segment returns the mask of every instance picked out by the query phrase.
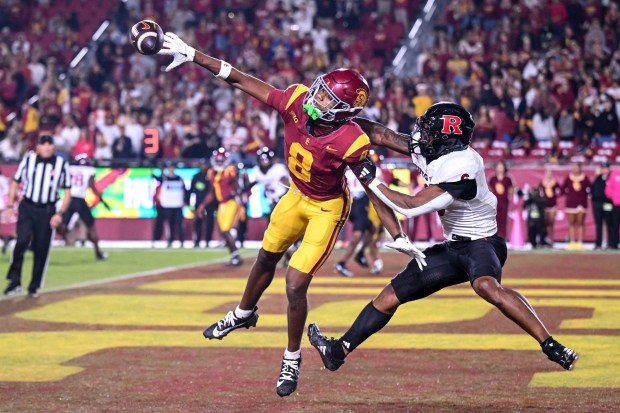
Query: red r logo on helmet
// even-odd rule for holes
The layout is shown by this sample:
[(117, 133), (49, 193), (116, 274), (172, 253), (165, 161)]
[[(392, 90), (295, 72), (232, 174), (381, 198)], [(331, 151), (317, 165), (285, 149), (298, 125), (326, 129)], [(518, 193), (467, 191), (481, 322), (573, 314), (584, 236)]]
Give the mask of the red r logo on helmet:
[(452, 115), (442, 115), (443, 123), (443, 127), (440, 133), (447, 134), (454, 133), (452, 134), (462, 135), (463, 133), (460, 127), (462, 120), (460, 117)]

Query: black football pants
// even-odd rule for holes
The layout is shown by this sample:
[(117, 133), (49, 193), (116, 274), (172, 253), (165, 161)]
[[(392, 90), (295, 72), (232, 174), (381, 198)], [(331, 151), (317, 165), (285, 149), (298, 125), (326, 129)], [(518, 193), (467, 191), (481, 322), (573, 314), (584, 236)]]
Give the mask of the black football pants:
[(22, 201), (19, 206), (18, 210), (17, 233), (15, 247), (13, 251), (12, 258), (7, 277), (10, 282), (21, 284), (21, 275), (24, 257), (26, 251), (31, 245), (34, 258), (31, 283), (28, 288), (29, 292), (35, 292), (40, 288), (43, 281), (46, 269), (53, 231), (50, 226), (50, 221), (55, 212), (55, 205), (41, 206), (36, 206), (26, 201)]

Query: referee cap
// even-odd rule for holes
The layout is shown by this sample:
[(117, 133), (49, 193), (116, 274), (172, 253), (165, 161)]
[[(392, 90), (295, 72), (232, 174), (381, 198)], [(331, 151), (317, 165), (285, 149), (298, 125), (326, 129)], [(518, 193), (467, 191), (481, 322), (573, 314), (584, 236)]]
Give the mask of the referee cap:
[(38, 143), (41, 144), (45, 144), (47, 143), (52, 145), (54, 144), (54, 140), (52, 136), (47, 134), (46, 134), (39, 136), (39, 140)]

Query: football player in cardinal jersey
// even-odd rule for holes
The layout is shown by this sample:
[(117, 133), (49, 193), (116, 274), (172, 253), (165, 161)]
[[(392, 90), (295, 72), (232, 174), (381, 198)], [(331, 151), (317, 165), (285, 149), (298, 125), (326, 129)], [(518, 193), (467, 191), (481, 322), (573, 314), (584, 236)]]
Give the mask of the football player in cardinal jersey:
[(386, 325), (401, 304), (426, 297), (446, 287), (468, 281), (478, 295), (496, 307), (538, 342), (549, 359), (570, 371), (578, 358), (577, 353), (555, 341), (525, 297), (516, 291), (501, 285), (502, 267), (507, 257), (506, 243), (497, 233), (496, 210), (496, 198), (489, 190), (485, 179), (483, 159), (469, 145), (475, 124), (470, 113), (457, 103), (442, 102), (432, 105), (417, 121), (417, 126), (411, 136), (394, 132), (380, 124), (363, 119), (355, 119), (375, 144), (383, 145), (403, 154), (410, 154), (414, 163), (424, 178), (426, 187), (414, 196), (403, 194), (390, 189), (375, 177), (375, 167), (368, 159), (354, 170), (359, 179), (387, 204), (407, 217), (413, 217), (438, 210), (446, 240), (425, 250), (427, 266), (422, 269), (412, 261), (364, 308), (348, 331), (339, 339), (326, 339), (315, 324), (310, 324), (308, 331), (311, 344), (318, 350), (326, 368), (333, 371), (343, 365), (346, 355)]
[(236, 198), (239, 193), (239, 175), (237, 167), (231, 163), (230, 156), (223, 146), (213, 152), (211, 159), (212, 168), (207, 171), (207, 177), (211, 184), (211, 189), (197, 209), (197, 215), (202, 216), (207, 205), (212, 202), (214, 197), (218, 201), (217, 214), (217, 222), (219, 231), (231, 255), (228, 265), (234, 266), (238, 266), (242, 264), (242, 260), (239, 254), (235, 239), (230, 231), (236, 226), (240, 216), (240, 206)]
[(95, 225), (95, 220), (89, 207), (85, 199), (87, 191), (90, 188), (106, 209), (110, 209), (107, 203), (103, 200), (102, 195), (96, 187), (94, 178), (96, 173), (95, 168), (91, 165), (89, 157), (84, 154), (80, 154), (75, 157), (75, 163), (69, 167), (72, 185), (71, 188), (71, 199), (69, 207), (62, 216), (62, 223), (57, 229), (60, 235), (66, 237), (67, 233), (70, 229), (72, 217), (77, 214), (87, 227), (87, 239), (92, 242), (95, 250), (95, 256), (97, 260), (107, 260), (107, 254), (101, 251), (99, 245), (99, 237)]
[[(163, 47), (159, 54), (173, 56), (166, 72), (186, 62), (194, 62), (213, 73), (218, 78), (277, 110), (284, 122), (285, 158), (291, 177), (290, 189), (280, 200), (272, 213), (270, 223), (264, 235), (262, 247), (250, 272), (244, 293), (238, 306), (221, 320), (208, 327), (203, 333), (207, 339), (221, 339), (235, 329), (255, 326), (258, 318), (257, 304), (263, 292), (270, 284), (274, 276), (277, 263), (291, 244), (303, 234), (301, 245), (292, 256), (286, 274), (286, 290), (288, 301), (288, 344), (284, 354), (276, 390), (279, 396), (288, 396), (296, 390), (301, 366), (301, 353), (300, 346), (308, 310), (307, 291), (313, 276), (321, 267), (330, 254), (338, 235), (348, 216), (351, 202), (344, 178), (346, 166), (354, 168), (362, 164), (370, 147), (370, 139), (351, 119), (363, 109), (367, 101), (369, 90), (366, 80), (354, 70), (340, 69), (319, 76), (309, 88), (301, 84), (294, 84), (282, 90), (238, 70), (228, 63), (202, 53), (189, 46), (173, 33), (166, 33)], [(400, 230), (400, 226), (392, 210), (379, 202), (377, 207), (387, 229), (395, 239), (394, 247), (417, 258), (423, 266), (424, 257)], [(372, 201), (378, 202), (376, 196), (370, 195)]]

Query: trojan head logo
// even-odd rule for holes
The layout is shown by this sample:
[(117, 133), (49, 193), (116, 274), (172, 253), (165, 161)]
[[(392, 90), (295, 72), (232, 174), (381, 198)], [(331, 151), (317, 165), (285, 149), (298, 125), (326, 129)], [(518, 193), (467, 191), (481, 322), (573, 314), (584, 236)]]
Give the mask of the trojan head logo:
[(441, 132), (442, 134), (448, 134), (452, 133), (458, 135), (462, 135), (463, 133), (460, 127), (462, 120), (460, 117), (452, 115), (442, 115), (443, 122), (443, 126)]
[(362, 88), (358, 88), (356, 91), (357, 95), (356, 99), (354, 102), (354, 107), (363, 107), (366, 105), (368, 96), (367, 95), (366, 91)]

